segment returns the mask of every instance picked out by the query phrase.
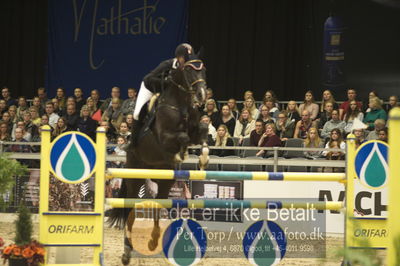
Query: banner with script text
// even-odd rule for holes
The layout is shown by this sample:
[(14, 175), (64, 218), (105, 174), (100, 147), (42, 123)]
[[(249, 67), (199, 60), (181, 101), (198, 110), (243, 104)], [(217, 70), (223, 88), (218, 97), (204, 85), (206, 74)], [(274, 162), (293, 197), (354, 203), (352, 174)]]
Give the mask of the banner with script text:
[(126, 89), (132, 87), (139, 89), (141, 81), (146, 74), (153, 69), (163, 60), (173, 57), (176, 46), (186, 40), (187, 13), (188, 1), (184, 0), (65, 0), (48, 0), (48, 6), (49, 28), (47, 82), (47, 86), (50, 96), (54, 96), (56, 87), (62, 86), (66, 89), (67, 95), (71, 95), (75, 87), (82, 88), (86, 98), (92, 89), (99, 89), (102, 98), (110, 97), (111, 87), (117, 86), (122, 89), (122, 97), (126, 97)]

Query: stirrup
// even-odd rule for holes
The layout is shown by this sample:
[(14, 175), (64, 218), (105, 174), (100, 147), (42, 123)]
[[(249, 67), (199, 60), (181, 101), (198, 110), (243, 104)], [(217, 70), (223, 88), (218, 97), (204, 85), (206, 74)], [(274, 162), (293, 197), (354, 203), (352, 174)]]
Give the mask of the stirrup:
[(150, 100), (148, 104), (148, 111), (149, 113), (152, 109), (157, 99), (160, 95), (160, 93), (157, 93), (153, 95)]

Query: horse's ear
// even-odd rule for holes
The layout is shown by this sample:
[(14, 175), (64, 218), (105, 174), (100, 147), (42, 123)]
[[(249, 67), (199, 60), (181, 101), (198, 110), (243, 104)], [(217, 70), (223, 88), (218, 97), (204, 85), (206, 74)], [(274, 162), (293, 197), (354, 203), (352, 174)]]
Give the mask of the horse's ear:
[(202, 60), (204, 59), (204, 54), (205, 54), (204, 50), (204, 46), (201, 46), (201, 47), (197, 54), (197, 57)]

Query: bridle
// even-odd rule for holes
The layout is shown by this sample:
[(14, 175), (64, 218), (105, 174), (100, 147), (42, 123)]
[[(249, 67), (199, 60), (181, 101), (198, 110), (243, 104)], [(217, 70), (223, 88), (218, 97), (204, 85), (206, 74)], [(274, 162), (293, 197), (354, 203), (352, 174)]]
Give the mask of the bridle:
[[(198, 79), (194, 81), (190, 84), (188, 89), (186, 89), (181, 85), (177, 83), (171, 78), (168, 79), (176, 86), (180, 89), (191, 94), (194, 94), (195, 92), (194, 88), (192, 87), (198, 83), (202, 82), (206, 83), (207, 82), (203, 79)], [(192, 68), (197, 71), (199, 71), (205, 68), (203, 63), (202, 60), (197, 59), (193, 60), (190, 60), (184, 63), (183, 68), (187, 66), (191, 67)], [(193, 63), (199, 63), (199, 65), (197, 68), (196, 65)]]

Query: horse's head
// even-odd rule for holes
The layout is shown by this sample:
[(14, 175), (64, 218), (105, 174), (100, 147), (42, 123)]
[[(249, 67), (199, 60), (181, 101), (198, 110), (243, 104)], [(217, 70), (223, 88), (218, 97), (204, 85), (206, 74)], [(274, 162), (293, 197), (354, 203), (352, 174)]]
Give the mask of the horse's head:
[(185, 83), (184, 87), (188, 89), (193, 95), (193, 103), (201, 105), (205, 102), (206, 96), (206, 89), (207, 89), (205, 68), (203, 62), (197, 56), (193, 55), (185, 63), (182, 67), (183, 74)]

